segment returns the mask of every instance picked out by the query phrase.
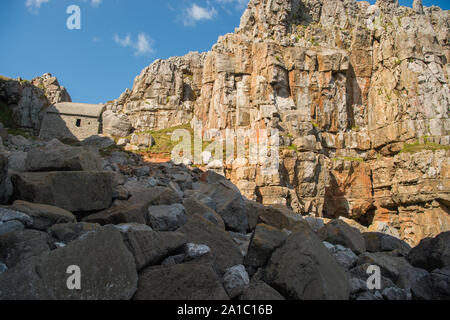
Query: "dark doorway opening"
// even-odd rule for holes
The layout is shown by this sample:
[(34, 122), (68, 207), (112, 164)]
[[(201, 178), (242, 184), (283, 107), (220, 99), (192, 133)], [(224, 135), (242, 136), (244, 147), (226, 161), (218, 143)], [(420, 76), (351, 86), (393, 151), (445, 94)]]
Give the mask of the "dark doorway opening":
[(81, 119), (77, 119), (76, 121), (76, 125), (77, 127), (81, 127)]

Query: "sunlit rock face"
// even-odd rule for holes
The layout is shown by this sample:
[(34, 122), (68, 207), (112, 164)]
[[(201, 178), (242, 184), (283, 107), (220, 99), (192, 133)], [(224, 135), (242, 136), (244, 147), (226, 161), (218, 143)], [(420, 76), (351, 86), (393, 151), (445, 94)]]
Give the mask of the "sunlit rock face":
[(353, 0), (290, 0), (251, 0), (235, 33), (222, 36), (209, 52), (156, 61), (137, 77), (133, 87), (108, 106), (110, 111), (127, 115), (135, 129), (139, 131), (162, 129), (188, 123), (196, 116), (205, 129), (279, 129), (282, 147), (279, 170), (272, 175), (262, 175), (259, 166), (237, 163), (226, 168), (225, 173), (247, 197), (268, 204), (285, 204), (299, 213), (328, 217), (344, 216), (355, 219), (367, 226), (385, 224), (397, 230), (400, 237), (415, 245), (420, 239), (449, 230), (449, 155), (450, 133), (448, 80), (450, 52), (450, 13), (435, 7), (423, 7), (420, 1), (414, 1), (414, 8), (400, 7), (397, 0), (378, 0), (375, 5)]

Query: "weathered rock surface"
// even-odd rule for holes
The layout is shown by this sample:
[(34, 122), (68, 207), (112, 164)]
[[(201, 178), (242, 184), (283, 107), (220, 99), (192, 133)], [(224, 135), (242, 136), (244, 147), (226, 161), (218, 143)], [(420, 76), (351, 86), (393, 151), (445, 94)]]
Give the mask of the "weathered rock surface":
[(312, 300), (316, 299), (345, 300), (349, 298), (349, 289), (347, 277), (344, 271), (336, 262), (325, 247), (305, 221), (303, 228), (291, 235), (283, 246), (274, 252), (266, 269), (265, 273), (270, 285), (279, 291), (287, 298), (299, 300)]
[(221, 283), (220, 279), (214, 270), (212, 264), (191, 262), (169, 267), (151, 267), (142, 271), (139, 276), (139, 280), (138, 289), (134, 298), (136, 300), (227, 300), (229, 299)]
[(189, 218), (187, 223), (181, 228), (178, 231), (186, 234), (188, 243), (205, 244), (210, 248), (214, 258), (215, 266), (219, 273), (224, 273), (226, 269), (243, 263), (243, 258), (237, 246), (228, 233), (218, 228), (210, 222), (199, 216), (196, 215)]
[(249, 286), (240, 297), (240, 300), (255, 301), (269, 301), (286, 300), (277, 291), (262, 281), (258, 281), (249, 285)]
[(421, 241), (419, 245), (410, 251), (407, 257), (409, 262), (416, 267), (425, 269), (430, 272), (435, 269), (439, 269), (446, 268), (450, 267), (450, 232), (445, 232), (432, 239), (428, 238)]
[(10, 209), (24, 213), (31, 217), (33, 219), (32, 228), (45, 231), (50, 227), (56, 224), (67, 223), (72, 223), (76, 222), (76, 218), (71, 212), (57, 207), (46, 205), (31, 203), (24, 201), (18, 200), (13, 203)]
[[(137, 288), (137, 276), (136, 267), (132, 256), (123, 243), (120, 233), (113, 227), (107, 227), (89, 234), (81, 239), (73, 242), (65, 247), (49, 252), (45, 252), (9, 270), (0, 276), (0, 299), (5, 300), (13, 300), (18, 299), (33, 300), (114, 300), (131, 299)], [(68, 290), (67, 283), (68, 276), (67, 268), (74, 265), (79, 266), (82, 273), (81, 282), (81, 290)]]
[(112, 178), (111, 174), (104, 172), (48, 172), (42, 173), (19, 173), (12, 176), (14, 187), (14, 198), (30, 202), (50, 205), (62, 208), (74, 213), (106, 209), (111, 205), (112, 199)]
[(333, 220), (317, 232), (318, 236), (322, 239), (320, 240), (329, 242), (333, 244), (338, 244), (351, 249), (353, 251), (359, 254), (366, 252), (366, 247), (364, 238), (361, 233), (357, 230), (351, 227), (344, 222), (340, 220)]

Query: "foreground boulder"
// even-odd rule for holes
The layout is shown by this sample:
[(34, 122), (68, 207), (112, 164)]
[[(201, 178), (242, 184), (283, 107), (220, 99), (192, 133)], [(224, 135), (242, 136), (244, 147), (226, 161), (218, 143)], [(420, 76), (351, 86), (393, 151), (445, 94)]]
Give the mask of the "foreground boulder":
[(140, 273), (138, 289), (134, 298), (136, 300), (229, 300), (225, 290), (222, 285), (220, 279), (214, 270), (213, 266), (208, 263), (191, 262), (167, 267), (151, 267), (146, 269)]
[(360, 232), (356, 229), (351, 227), (342, 220), (337, 219), (330, 222), (318, 231), (319, 238), (330, 243), (335, 244), (341, 245), (345, 247), (350, 249), (358, 254), (364, 253), (366, 251), (366, 247), (364, 238)]
[(223, 274), (228, 268), (242, 264), (243, 258), (238, 247), (232, 239), (229, 233), (219, 229), (212, 223), (197, 215), (188, 218), (188, 222), (181, 228), (178, 231), (186, 234), (188, 243), (202, 244), (206, 245), (210, 248), (213, 255), (215, 263), (218, 273)]
[[(137, 275), (136, 268), (132, 254), (128, 251), (122, 240), (120, 233), (114, 227), (110, 226), (88, 234), (64, 247), (50, 252), (46, 252), (24, 262), (9, 270), (0, 276), (0, 300), (114, 300), (131, 299), (137, 288)], [(70, 276), (67, 272), (69, 266), (79, 266), (81, 273), (81, 290), (68, 290), (67, 281)]]
[(74, 147), (63, 145), (56, 146), (50, 145), (43, 149), (34, 149), (28, 152), (25, 162), (25, 167), (26, 171), (33, 172), (58, 171), (100, 171), (102, 168), (102, 162), (100, 156), (97, 151), (92, 148), (78, 147)]
[(263, 301), (285, 300), (281, 294), (261, 280), (256, 282), (250, 284), (250, 285), (244, 292), (240, 297), (240, 300), (255, 301), (261, 300)]
[(111, 205), (113, 189), (112, 184), (112, 174), (105, 172), (56, 172), (40, 173), (20, 173), (13, 175), (14, 195), (16, 199), (30, 202), (50, 205), (62, 208), (74, 213), (106, 209)]
[(76, 217), (70, 212), (66, 210), (56, 207), (47, 205), (37, 204), (19, 200), (17, 200), (12, 205), (11, 209), (21, 212), (25, 213), (33, 219), (32, 228), (40, 230), (46, 230), (50, 227), (55, 224), (66, 223), (72, 223), (76, 222)]
[(395, 253), (405, 256), (410, 252), (411, 248), (407, 243), (399, 239), (387, 234), (375, 232), (364, 232), (363, 235), (365, 240), (366, 248), (367, 252), (390, 252), (395, 251)]
[(439, 235), (435, 239), (427, 238), (422, 240), (418, 246), (412, 249), (408, 255), (407, 259), (413, 266), (425, 269), (430, 272), (436, 269), (440, 269), (450, 267), (450, 232), (446, 232)]
[(347, 277), (343, 269), (339, 266), (323, 244), (306, 222), (303, 222), (303, 226), (296, 232), (287, 239), (285, 244), (274, 252), (265, 271), (266, 276), (268, 283), (289, 299), (302, 300), (345, 300), (349, 299), (349, 287)]
[(141, 270), (143, 267), (154, 265), (161, 262), (171, 253), (182, 247), (186, 244), (186, 236), (183, 234), (175, 232), (167, 232), (161, 233), (154, 231), (135, 231), (129, 228), (126, 232), (122, 232), (122, 234), (125, 244), (133, 255), (135, 259), (137, 270)]

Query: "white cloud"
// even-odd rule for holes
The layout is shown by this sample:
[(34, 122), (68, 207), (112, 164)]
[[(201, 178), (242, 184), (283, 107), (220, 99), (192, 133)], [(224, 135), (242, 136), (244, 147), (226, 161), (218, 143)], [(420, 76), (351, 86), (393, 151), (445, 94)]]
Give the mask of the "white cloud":
[(94, 7), (99, 7), (102, 2), (102, 0), (91, 0), (91, 5)]
[(185, 26), (191, 26), (196, 24), (196, 22), (203, 20), (212, 20), (217, 14), (217, 10), (213, 7), (205, 8), (200, 6), (195, 3), (192, 6), (186, 9), (184, 20), (183, 22)]
[(133, 41), (131, 35), (129, 34), (122, 38), (116, 34), (114, 37), (114, 41), (118, 44), (123, 47), (129, 47), (134, 49), (134, 54), (137, 56), (147, 55), (154, 52), (153, 45), (153, 40), (145, 33), (142, 32), (138, 34), (136, 41)]
[(26, 0), (25, 4), (26, 6), (31, 12), (36, 13), (38, 12), (41, 7), (42, 4), (47, 3), (51, 0)]

